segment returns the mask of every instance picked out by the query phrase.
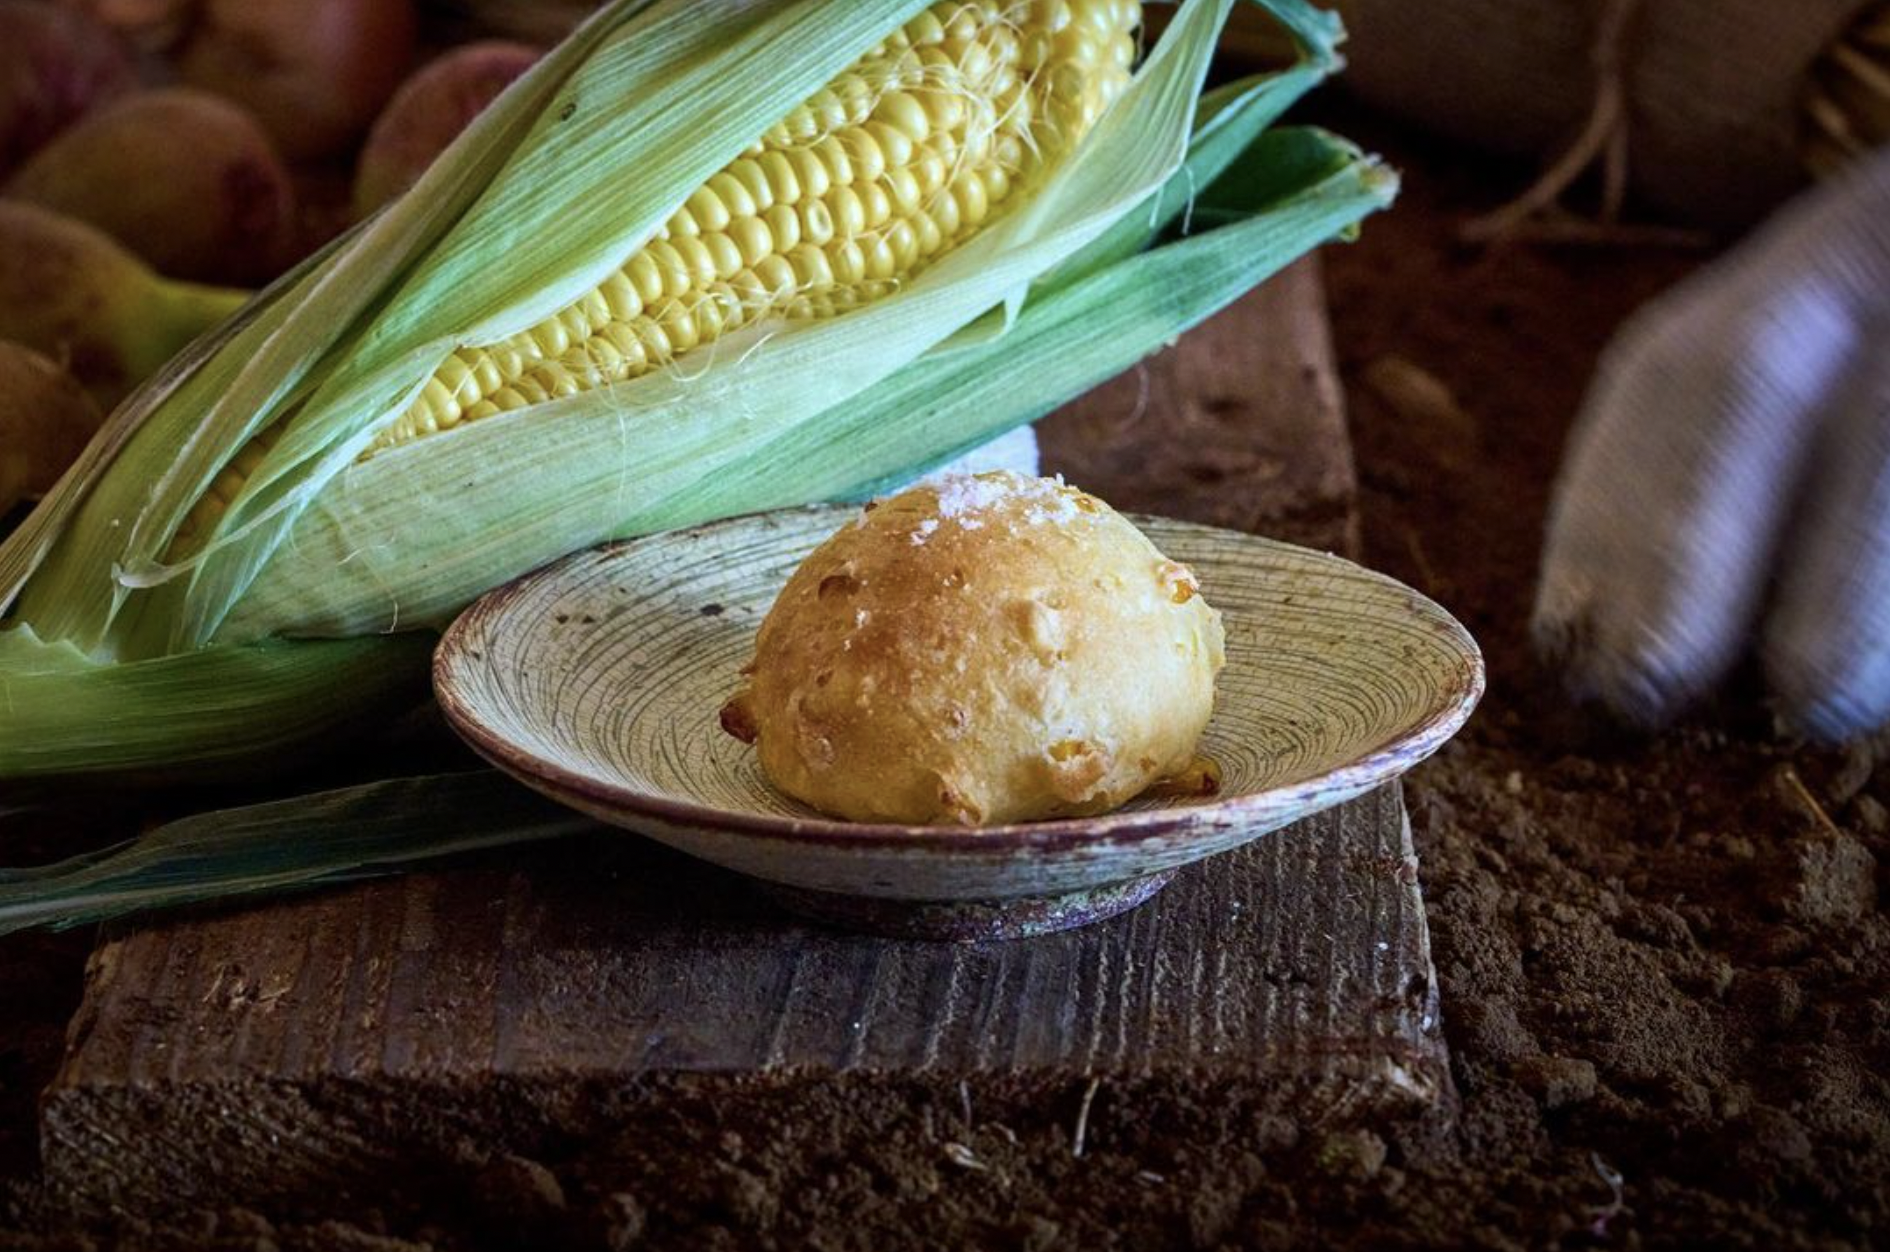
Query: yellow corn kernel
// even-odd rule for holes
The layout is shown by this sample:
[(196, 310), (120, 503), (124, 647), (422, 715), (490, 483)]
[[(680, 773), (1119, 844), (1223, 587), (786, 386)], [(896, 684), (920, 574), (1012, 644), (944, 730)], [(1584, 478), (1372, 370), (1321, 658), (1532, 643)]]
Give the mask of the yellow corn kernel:
[[(929, 263), (1004, 209), (1045, 165), (1075, 142), (1130, 79), (1123, 49), (1134, 49), (1141, 7), (1132, 0), (940, 0), (795, 110), (687, 198), (654, 236), (588, 294), (561, 313), (499, 343), (455, 351), (408, 409), (388, 422), (363, 454), (364, 459), (427, 436), (563, 395), (639, 377), (741, 325), (761, 320), (832, 316), (900, 289)], [(210, 530), (278, 437), (261, 435), (230, 465), (180, 531), (176, 547), (189, 548)]]

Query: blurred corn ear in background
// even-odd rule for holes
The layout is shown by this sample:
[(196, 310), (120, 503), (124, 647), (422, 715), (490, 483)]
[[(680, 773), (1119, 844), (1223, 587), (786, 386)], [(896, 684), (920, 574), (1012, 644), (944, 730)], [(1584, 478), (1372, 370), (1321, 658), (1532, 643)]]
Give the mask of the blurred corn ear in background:
[(1105, 380), (1390, 200), (1396, 179), (1341, 139), (1271, 123), (1337, 64), (1338, 20), (1299, 0), (1261, 3), (1298, 49), (1294, 64), (1201, 93), (1231, 0), (1187, 0), (1153, 41), (1130, 0), (692, 4), (679, 0), (617, 0), (579, 27), (477, 119), (406, 197), (274, 285), (119, 407), (64, 481), (0, 548), (0, 776), (222, 768), (285, 751), (416, 685), (435, 629), (479, 593), (579, 547), (758, 509), (852, 495), (943, 462)]

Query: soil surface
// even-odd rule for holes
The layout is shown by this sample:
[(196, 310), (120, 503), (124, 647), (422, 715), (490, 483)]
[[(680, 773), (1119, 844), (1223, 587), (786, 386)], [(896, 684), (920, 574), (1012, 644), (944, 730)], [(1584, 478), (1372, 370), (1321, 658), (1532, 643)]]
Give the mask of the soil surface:
[[(79, 993), (86, 934), (0, 940), (0, 1180), (0, 1248), (384, 1249), (978, 1246), (1000, 1248), (1858, 1248), (1890, 1244), (1890, 919), (1879, 909), (1890, 859), (1890, 780), (1869, 749), (1815, 750), (1780, 739), (1750, 688), (1658, 737), (1634, 737), (1569, 708), (1527, 650), (1526, 624), (1546, 499), (1569, 422), (1597, 353), (1625, 313), (1698, 263), (1698, 256), (1630, 249), (1460, 248), (1456, 228), (1526, 181), (1526, 171), (1469, 161), (1355, 116), (1336, 121), (1407, 171), (1405, 197), (1354, 245), (1328, 250), (1333, 312), (1355, 423), (1368, 560), (1442, 600), (1477, 633), (1490, 659), (1490, 696), (1465, 733), (1409, 783), (1459, 1101), (1433, 1120), (1325, 1134), (1284, 1123), (1218, 1128), (1243, 1149), (1206, 1154), (1162, 1125), (1096, 1114), (1085, 1156), (1033, 1167), (1031, 1145), (1068, 1127), (1009, 1124), (993, 1109), (967, 1127), (968, 1167), (899, 1129), (905, 1094), (873, 1087), (795, 1108), (805, 1136), (832, 1133), (834, 1153), (816, 1167), (710, 1109), (555, 1147), (528, 1159), (469, 1146), (464, 1161), (439, 1163), (376, 1203), (327, 1214), (202, 1213), (184, 1228), (65, 1232), (32, 1183), (34, 1093), (49, 1075)], [(51, 852), (0, 824), (0, 864)], [(1414, 398), (1411, 366), (1442, 382), (1456, 402)], [(1186, 1116), (1189, 1137), (1213, 1130), (1215, 1109)]]

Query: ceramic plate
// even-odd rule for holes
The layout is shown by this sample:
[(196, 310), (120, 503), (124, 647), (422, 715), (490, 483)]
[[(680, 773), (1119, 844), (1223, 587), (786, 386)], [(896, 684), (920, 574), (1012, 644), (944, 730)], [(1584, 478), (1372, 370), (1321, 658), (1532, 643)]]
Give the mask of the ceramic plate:
[(452, 625), (435, 656), (434, 685), (448, 720), (487, 760), (555, 800), (770, 884), (794, 908), (840, 924), (900, 933), (958, 937), (1014, 935), (1078, 924), (1136, 904), (1181, 865), (1216, 854), (1388, 782), (1434, 751), (1464, 722), (1484, 688), (1477, 645), (1443, 609), (1398, 582), (1338, 558), (1248, 535), (1157, 518), (1134, 519), (1166, 554), (1193, 567), (1207, 599), (1224, 614), (1228, 654), (1202, 750), (1223, 768), (1223, 791), (1210, 799), (1142, 799), (1106, 816), (969, 829), (849, 823), (826, 818), (771, 789), (752, 749), (722, 732), (718, 719), (772, 599), (804, 556), (853, 514), (849, 508), (825, 507), (760, 514), (602, 547), (572, 556), (486, 595)]

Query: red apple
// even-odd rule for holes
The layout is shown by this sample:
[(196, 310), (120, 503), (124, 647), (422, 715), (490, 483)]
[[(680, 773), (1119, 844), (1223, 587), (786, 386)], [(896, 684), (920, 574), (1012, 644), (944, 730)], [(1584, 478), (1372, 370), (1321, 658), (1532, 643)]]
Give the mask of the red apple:
[(134, 62), (129, 50), (112, 31), (80, 12), (28, 0), (0, 0), (0, 174), (1, 178), (53, 136), (98, 103), (130, 89), (137, 79)]
[(194, 338), (234, 312), (248, 296), (244, 291), (160, 279), (144, 263), (95, 228), (29, 204), (0, 198), (0, 339), (15, 341), (61, 362), (108, 409)]
[(44, 495), (77, 457), (102, 422), (102, 410), (73, 377), (48, 358), (19, 344), (0, 340), (0, 518), (22, 501)]
[(416, 18), (410, 0), (203, 0), (177, 57), (182, 81), (238, 101), (257, 117), (292, 161), (330, 157), (361, 136), (406, 75), (414, 54)]
[(141, 51), (152, 54), (162, 53), (172, 48), (185, 31), (197, 0), (63, 0), (66, 5), (84, 12), (118, 33)]
[(108, 233), (166, 275), (206, 282), (255, 284), (274, 277), (294, 218), (294, 194), (291, 182), (267, 135), (243, 110), (216, 96), (183, 87), (134, 94), (95, 111), (42, 149), (6, 185), (5, 194), (84, 221)]
[(483, 109), (538, 59), (542, 50), (525, 44), (507, 41), (483, 41), (458, 47), (431, 61), (406, 81), (374, 124), (357, 167), (353, 202), (357, 217), (364, 217), (406, 190)]

